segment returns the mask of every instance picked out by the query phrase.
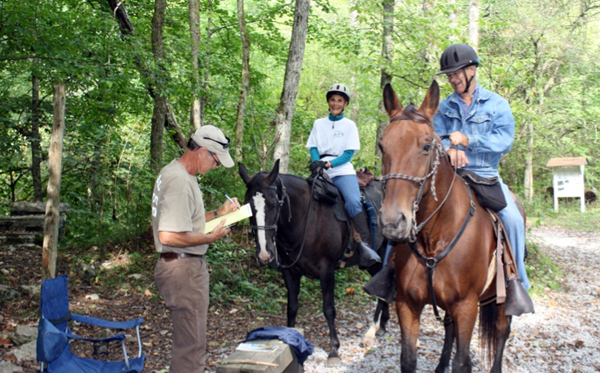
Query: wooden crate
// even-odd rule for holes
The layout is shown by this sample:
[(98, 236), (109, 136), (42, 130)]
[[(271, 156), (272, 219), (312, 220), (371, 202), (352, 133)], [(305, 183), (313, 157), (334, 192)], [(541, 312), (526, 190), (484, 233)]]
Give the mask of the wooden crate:
[(303, 367), (299, 365), (295, 355), (289, 346), (281, 341), (276, 340), (254, 340), (250, 343), (263, 344), (278, 344), (277, 350), (271, 352), (253, 351), (244, 351), (236, 350), (220, 364), (217, 367), (217, 373), (303, 373)]

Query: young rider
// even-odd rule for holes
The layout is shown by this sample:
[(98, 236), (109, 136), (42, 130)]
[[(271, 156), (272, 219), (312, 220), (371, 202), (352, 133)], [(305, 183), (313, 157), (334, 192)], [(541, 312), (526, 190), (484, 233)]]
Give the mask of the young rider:
[(369, 238), (369, 229), (366, 217), (362, 208), (361, 197), (355, 170), (351, 162), (352, 157), (361, 147), (356, 123), (344, 116), (344, 111), (350, 100), (350, 90), (343, 84), (336, 83), (331, 86), (326, 95), (330, 114), (326, 117), (315, 120), (306, 146), (310, 151), (311, 159), (310, 172), (317, 173), (321, 168), (328, 175), (344, 197), (346, 209), (350, 215), (352, 223), (362, 239), (359, 249), (359, 268), (368, 268), (377, 263), (381, 262), (379, 255), (365, 243)]

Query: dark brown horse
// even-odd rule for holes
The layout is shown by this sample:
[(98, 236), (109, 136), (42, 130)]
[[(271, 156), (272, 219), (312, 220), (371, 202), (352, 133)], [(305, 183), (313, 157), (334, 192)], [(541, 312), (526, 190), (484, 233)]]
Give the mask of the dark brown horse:
[[(349, 223), (337, 219), (333, 206), (315, 201), (311, 194), (311, 184), (306, 180), (297, 176), (279, 173), (279, 159), (270, 172), (261, 172), (251, 177), (243, 164), (239, 163), (239, 172), (247, 188), (245, 202), (251, 205), (253, 215), (250, 220), (256, 242), (257, 258), (262, 262), (274, 264), (282, 273), (287, 290), (287, 327), (295, 327), (299, 304), (298, 300), (302, 276), (319, 280), (322, 292), (323, 310), (330, 332), (330, 348), (327, 365), (332, 366), (341, 363), (338, 351), (340, 344), (335, 325), (336, 314), (334, 293), (335, 289), (335, 270), (340, 268), (340, 263), (348, 247), (351, 235)], [(373, 322), (380, 330), (380, 334), (385, 333), (385, 326), (389, 318), (389, 305), (379, 299)], [(381, 202), (380, 181), (372, 181), (365, 190), (365, 195), (378, 210)], [(380, 256), (384, 257), (387, 242), (378, 230), (375, 240)], [(345, 259), (345, 268), (358, 264), (357, 255)], [(381, 269), (382, 265), (374, 265), (368, 271), (372, 276)], [(370, 331), (376, 332), (373, 326)]]
[[(452, 372), (471, 372), (470, 344), (478, 313), (478, 302), (494, 297), (496, 287), (495, 279), (490, 285), (486, 275), (496, 247), (496, 240), (491, 217), (470, 192), (467, 185), (455, 174), (439, 138), (434, 131), (432, 123), (439, 104), (439, 87), (434, 80), (420, 108), (402, 107), (391, 85), (385, 85), (383, 97), (385, 107), (391, 121), (379, 143), (382, 154), (382, 170), (384, 181), (384, 201), (378, 217), (385, 236), (400, 243), (397, 248), (395, 265), (397, 286), (396, 306), (401, 330), (401, 372), (415, 372), (417, 363), (417, 341), (422, 310), (427, 303), (444, 309), (445, 342), (436, 372), (448, 372), (453, 345), (456, 341), (456, 353), (452, 363)], [(493, 358), (492, 373), (501, 372), (502, 353), (510, 331), (510, 318), (504, 315), (503, 306), (493, 302), (479, 308), (481, 341), (486, 344), (488, 360)]]

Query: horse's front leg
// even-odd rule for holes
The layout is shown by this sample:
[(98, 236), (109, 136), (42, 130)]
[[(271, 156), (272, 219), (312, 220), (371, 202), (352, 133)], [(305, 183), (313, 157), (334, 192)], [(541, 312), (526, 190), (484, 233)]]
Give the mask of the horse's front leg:
[(336, 312), (334, 300), (335, 280), (334, 271), (332, 266), (328, 266), (327, 269), (321, 271), (320, 276), (320, 281), (323, 299), (323, 312), (327, 321), (330, 333), (330, 350), (327, 362), (327, 367), (335, 366), (341, 363), (341, 361), (338, 352), (340, 345), (335, 325)]
[(368, 345), (372, 344), (377, 336), (383, 336), (386, 332), (386, 325), (390, 318), (389, 313), (389, 307), (388, 303), (378, 299), (376, 308), (373, 319), (368, 330), (363, 338), (363, 343)]
[(467, 299), (458, 304), (451, 312), (451, 316), (455, 325), (456, 340), (457, 344), (456, 350), (456, 354), (452, 363), (452, 372), (461, 373), (472, 373), (472, 362), (470, 356), (470, 345), (473, 331), (478, 315), (478, 308), (477, 299)]
[(441, 355), (438, 365), (436, 368), (435, 373), (450, 373), (450, 361), (452, 350), (456, 335), (455, 330), (455, 325), (451, 317), (447, 313), (444, 319), (445, 337)]
[(300, 284), (302, 275), (296, 272), (291, 269), (286, 269), (282, 271), (282, 272), (287, 291), (287, 326), (291, 328), (295, 327), (299, 304), (298, 301), (300, 289)]
[(412, 373), (416, 371), (417, 361), (417, 343), (420, 326), (420, 310), (418, 314), (412, 311), (410, 307), (405, 303), (397, 301), (396, 305), (401, 332), (401, 373)]

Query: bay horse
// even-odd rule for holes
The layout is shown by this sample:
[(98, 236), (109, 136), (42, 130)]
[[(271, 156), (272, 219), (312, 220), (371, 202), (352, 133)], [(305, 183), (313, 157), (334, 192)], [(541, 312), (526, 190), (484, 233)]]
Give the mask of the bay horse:
[[(396, 308), (401, 329), (401, 372), (415, 372), (417, 363), (417, 345), (421, 312), (426, 304), (432, 304), (437, 316), (437, 305), (444, 310), (445, 341), (435, 373), (448, 372), (453, 346), (456, 341), (456, 353), (452, 363), (452, 372), (471, 372), (470, 344), (478, 313), (478, 302), (493, 298), (496, 290), (496, 280), (486, 287), (489, 266), (496, 248), (496, 239), (491, 216), (479, 203), (468, 187), (454, 172), (440, 139), (433, 129), (433, 119), (438, 107), (440, 93), (438, 83), (433, 81), (419, 109), (411, 105), (403, 108), (390, 84), (384, 86), (383, 99), (390, 122), (379, 143), (382, 154), (382, 166), (384, 198), (378, 221), (386, 238), (399, 242), (396, 251), (395, 270), (397, 287)], [(486, 358), (493, 361), (491, 372), (500, 373), (504, 347), (510, 333), (510, 317), (504, 315), (504, 306), (493, 302), (479, 307), (481, 341), (485, 346)]]
[[(335, 325), (336, 313), (334, 299), (335, 280), (334, 271), (338, 268), (351, 239), (349, 222), (338, 221), (331, 205), (317, 202), (311, 195), (311, 184), (306, 180), (297, 176), (279, 173), (279, 160), (277, 160), (271, 172), (261, 172), (250, 178), (244, 165), (239, 162), (239, 173), (246, 185), (245, 203), (250, 203), (253, 213), (250, 222), (255, 238), (257, 256), (260, 262), (271, 263), (278, 263), (283, 276), (287, 292), (287, 327), (295, 327), (298, 310), (298, 300), (302, 276), (319, 280), (322, 292), (323, 310), (330, 331), (330, 347), (327, 365), (332, 366), (339, 364), (341, 360), (338, 351), (340, 345)], [(379, 299), (374, 318), (374, 322), (380, 327), (379, 336), (385, 332), (385, 326), (389, 318), (389, 306)], [(377, 210), (381, 204), (381, 195), (380, 180), (369, 183), (378, 185), (365, 188), (367, 198), (375, 200)], [(379, 254), (383, 258), (387, 243), (379, 230), (376, 242)], [(358, 259), (356, 254), (347, 259), (346, 267), (358, 264)], [(379, 264), (368, 269), (372, 276), (383, 267)]]

